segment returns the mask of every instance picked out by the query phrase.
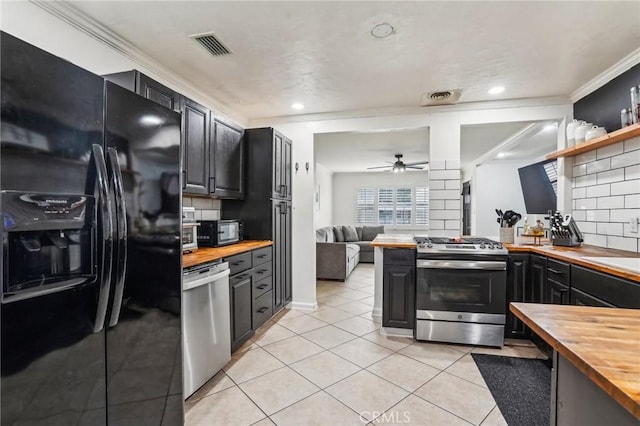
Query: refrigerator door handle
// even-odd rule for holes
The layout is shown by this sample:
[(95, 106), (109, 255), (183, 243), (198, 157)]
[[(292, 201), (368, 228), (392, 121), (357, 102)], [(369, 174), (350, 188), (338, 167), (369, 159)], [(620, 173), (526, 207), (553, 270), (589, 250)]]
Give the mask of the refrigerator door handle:
[(94, 167), (95, 175), (95, 182), (91, 182), (96, 186), (88, 190), (95, 192), (97, 186), (98, 194), (97, 201), (102, 227), (102, 234), (103, 238), (101, 244), (102, 252), (100, 269), (99, 274), (100, 283), (95, 320), (93, 326), (93, 332), (98, 333), (103, 329), (105, 321), (108, 304), (112, 271), (112, 265), (113, 255), (112, 251), (113, 245), (113, 232), (114, 234), (112, 204), (107, 177), (107, 170), (104, 158), (104, 154), (101, 145), (94, 144), (92, 147), (92, 153), (89, 167)]
[(117, 247), (115, 261), (115, 286), (113, 302), (109, 323), (109, 327), (113, 327), (118, 324), (123, 296), (126, 272), (127, 256), (127, 233), (126, 206), (124, 197), (123, 182), (118, 156), (117, 150), (113, 148), (107, 148), (107, 155), (108, 167), (115, 194)]

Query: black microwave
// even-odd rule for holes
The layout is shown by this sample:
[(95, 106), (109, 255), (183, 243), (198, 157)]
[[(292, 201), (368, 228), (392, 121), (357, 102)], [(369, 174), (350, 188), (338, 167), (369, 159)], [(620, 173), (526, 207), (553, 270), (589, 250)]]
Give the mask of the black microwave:
[(236, 220), (219, 220), (211, 221), (201, 220), (197, 230), (197, 239), (198, 247), (217, 247), (226, 245), (236, 243), (242, 240), (242, 225), (240, 221)]

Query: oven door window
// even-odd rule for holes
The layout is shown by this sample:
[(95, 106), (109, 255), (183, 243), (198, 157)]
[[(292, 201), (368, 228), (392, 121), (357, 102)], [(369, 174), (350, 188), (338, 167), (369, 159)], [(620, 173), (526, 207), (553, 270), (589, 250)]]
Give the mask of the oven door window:
[(223, 223), (219, 225), (219, 242), (222, 243), (234, 241), (238, 240), (238, 226), (236, 222), (232, 223)]
[(196, 234), (194, 231), (195, 227), (185, 227), (184, 229), (183, 227), (182, 240), (182, 244), (186, 246), (190, 245), (195, 243), (196, 239)]
[(482, 313), (502, 314), (506, 313), (506, 271), (486, 271), (455, 269), (430, 269), (418, 268), (417, 283), (416, 308), (420, 310), (429, 310)]

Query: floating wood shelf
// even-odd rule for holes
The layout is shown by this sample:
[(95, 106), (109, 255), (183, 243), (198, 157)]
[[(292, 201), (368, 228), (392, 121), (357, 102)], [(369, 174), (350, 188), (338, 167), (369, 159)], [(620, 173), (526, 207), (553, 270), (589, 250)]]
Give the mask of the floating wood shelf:
[(640, 136), (640, 124), (635, 124), (615, 131), (601, 137), (596, 138), (584, 143), (568, 148), (550, 153), (545, 157), (548, 159), (554, 159), (564, 157), (570, 157), (600, 148), (628, 139), (638, 136)]

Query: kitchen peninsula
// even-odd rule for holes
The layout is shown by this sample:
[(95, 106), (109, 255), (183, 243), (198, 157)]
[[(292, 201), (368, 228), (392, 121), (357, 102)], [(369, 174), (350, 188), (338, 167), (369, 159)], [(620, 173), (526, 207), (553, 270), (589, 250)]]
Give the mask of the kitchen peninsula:
[(616, 309), (595, 307), (550, 305), (522, 303), (511, 303), (510, 310), (553, 348), (553, 364), (551, 394), (551, 425), (579, 424), (584, 426), (609, 424), (614, 425), (637, 425), (640, 420), (640, 364), (637, 357), (640, 352), (640, 311), (632, 309)]

